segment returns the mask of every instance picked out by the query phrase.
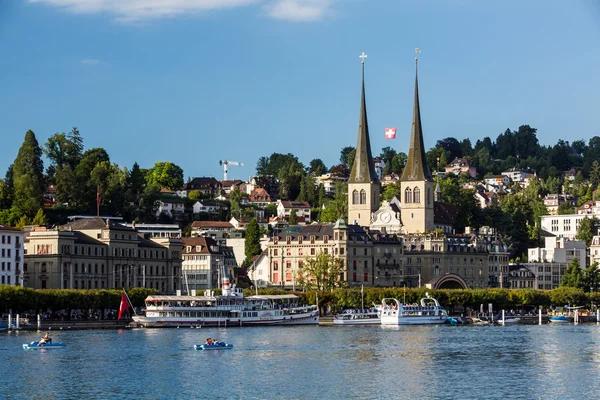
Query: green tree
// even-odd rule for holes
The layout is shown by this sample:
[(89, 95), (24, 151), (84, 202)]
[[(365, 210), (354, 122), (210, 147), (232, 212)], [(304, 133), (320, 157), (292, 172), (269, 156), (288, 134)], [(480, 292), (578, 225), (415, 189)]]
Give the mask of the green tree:
[(197, 190), (191, 190), (188, 194), (188, 199), (194, 202), (198, 201), (201, 197), (201, 195), (199, 191)]
[(383, 196), (383, 200), (388, 201), (388, 202), (395, 196), (399, 197), (400, 191), (400, 182), (396, 182), (398, 183), (393, 183), (389, 184), (384, 187)]
[(266, 205), (264, 212), (265, 210), (265, 218), (267, 219), (269, 218), (277, 215), (277, 205), (273, 203)]
[(71, 187), (73, 203), (76, 205), (95, 213), (96, 209), (96, 193), (97, 187), (91, 179), (91, 173), (96, 166), (98, 164), (105, 161), (109, 162), (110, 160), (108, 153), (102, 148), (92, 148), (84, 152), (81, 160), (75, 169), (76, 186), (72, 188)]
[(260, 244), (260, 230), (256, 218), (253, 218), (246, 227), (245, 236), (245, 257), (244, 265), (251, 265), (253, 257), (260, 254), (262, 250)]
[(586, 217), (581, 220), (576, 235), (577, 240), (585, 241), (588, 248), (590, 246), (594, 235), (597, 235), (600, 227), (600, 221), (594, 216), (591, 218)]
[(582, 279), (584, 291), (589, 292), (596, 292), (600, 291), (600, 271), (598, 263), (594, 263), (587, 267), (583, 274), (583, 279)]
[(8, 168), (4, 180), (0, 180), (0, 209), (9, 209), (12, 205), (13, 200), (14, 196), (13, 171), (13, 165), (11, 164)]
[(46, 225), (48, 221), (47, 222), (47, 218), (43, 211), (43, 209), (39, 208), (35, 216), (32, 221), (32, 224), (35, 225)]
[(343, 182), (337, 182), (335, 186), (335, 194), (334, 199), (330, 200), (322, 210), (318, 219), (322, 222), (334, 222), (341, 218), (347, 221), (348, 210), (347, 187), (347, 183)]
[(589, 175), (590, 177), (590, 183), (591, 183), (593, 187), (597, 187), (600, 182), (600, 164), (598, 160), (597, 159), (593, 161)]
[(561, 287), (582, 288), (582, 272), (579, 266), (579, 258), (574, 258), (565, 271), (562, 277), (560, 285)]
[(56, 133), (49, 138), (45, 144), (44, 148), (44, 152), (52, 164), (58, 169), (68, 164), (73, 170), (81, 160), (83, 149), (83, 140), (77, 128), (75, 127), (68, 133)]
[(290, 226), (293, 226), (298, 225), (298, 219), (296, 211), (292, 209), (290, 213), (289, 220), (288, 222)]
[(353, 163), (355, 148), (351, 146), (347, 146), (347, 147), (342, 148), (339, 161), (341, 162), (339, 163), (346, 165), (350, 170), (351, 163)]
[(148, 184), (157, 184), (170, 190), (179, 190), (183, 185), (183, 170), (177, 165), (171, 162), (157, 162), (152, 168), (147, 171), (146, 178)]
[(232, 216), (239, 216), (239, 214), (241, 210), (241, 204), (242, 194), (239, 188), (235, 187), (230, 193), (230, 211)]
[(335, 257), (331, 254), (327, 254), (320, 252), (313, 258), (307, 256), (298, 271), (298, 284), (305, 290), (315, 290), (321, 292), (330, 291), (344, 285), (342, 277), (343, 271), (343, 261)]
[(574, 206), (568, 201), (563, 201), (558, 207), (557, 211), (558, 215), (564, 215), (573, 214), (574, 212)]
[(319, 176), (326, 173), (327, 172), (327, 168), (321, 159), (312, 159), (309, 164), (309, 168), (308, 172), (315, 175), (315, 176)]
[(140, 168), (137, 162), (134, 163), (130, 171), (128, 172), (126, 182), (126, 201), (133, 203), (136, 208), (139, 207), (139, 204), (146, 185), (146, 182), (144, 172)]
[(43, 206), (43, 194), (45, 190), (45, 184), (43, 176), (43, 170), (42, 151), (40, 147), (33, 131), (29, 130), (26, 134), (17, 156), (13, 164), (14, 198), (13, 204), (18, 210), (29, 218), (31, 218), (36, 214), (37, 210)]

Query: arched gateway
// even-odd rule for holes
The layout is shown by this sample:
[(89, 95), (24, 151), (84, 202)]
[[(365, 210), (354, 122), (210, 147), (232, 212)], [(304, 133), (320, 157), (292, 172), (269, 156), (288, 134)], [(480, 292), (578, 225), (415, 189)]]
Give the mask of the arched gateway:
[(432, 289), (467, 289), (468, 286), (465, 280), (459, 275), (453, 273), (449, 273), (442, 276), (432, 279), (426, 286)]

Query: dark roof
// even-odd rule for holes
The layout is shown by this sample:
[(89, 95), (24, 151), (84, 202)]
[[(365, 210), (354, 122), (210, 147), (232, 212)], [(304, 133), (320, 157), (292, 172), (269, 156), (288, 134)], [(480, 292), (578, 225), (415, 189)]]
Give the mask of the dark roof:
[(410, 142), (408, 157), (401, 179), (401, 181), (432, 181), (432, 176), (429, 166), (426, 161), (421, 121), (418, 88), (418, 74), (416, 74), (415, 81), (414, 104), (412, 128)]
[[(119, 230), (123, 230), (132, 232), (136, 231), (134, 229), (121, 225), (117, 223), (114, 223), (109, 220), (104, 221), (102, 218), (95, 217), (93, 218), (84, 218), (76, 220), (61, 226), (60, 229), (63, 230), (71, 230), (76, 231), (81, 230), (104, 229)], [(107, 221), (109, 222), (107, 227)]]
[(310, 204), (308, 202), (304, 201), (290, 201), (282, 200), (281, 203), (282, 204), (284, 208), (310, 208)]
[(184, 185), (184, 190), (204, 189), (209, 188), (213, 189), (219, 186), (221, 184), (213, 177), (198, 177), (193, 179), (189, 182)]
[(0, 231), (15, 231), (17, 232), (21, 231), (22, 233), (22, 230), (16, 228), (10, 227), (3, 225), (0, 224)]
[(166, 247), (158, 244), (151, 240), (138, 236), (139, 240), (138, 247), (147, 248), (155, 248), (166, 249)]
[(73, 233), (75, 237), (75, 243), (77, 244), (98, 245), (103, 246), (107, 246), (107, 244), (91, 237), (83, 233), (78, 231), (74, 231)]
[(348, 183), (375, 183), (379, 181), (374, 168), (370, 143), (365, 96), (364, 71), (364, 61), (362, 67), (362, 85), (361, 100), (358, 135), (358, 138), (353, 166)]
[(450, 203), (440, 202), (434, 201), (434, 223), (438, 224), (449, 225), (454, 225), (458, 214), (458, 207)]

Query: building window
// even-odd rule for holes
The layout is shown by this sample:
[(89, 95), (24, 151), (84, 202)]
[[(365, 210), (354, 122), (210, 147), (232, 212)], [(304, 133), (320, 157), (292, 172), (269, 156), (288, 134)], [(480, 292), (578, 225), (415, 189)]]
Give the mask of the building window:
[(366, 198), (366, 192), (363, 188), (360, 193), (360, 204), (365, 204), (367, 203)]
[(274, 261), (273, 264), (273, 270), (276, 271), (278, 270), (278, 261)]
[(315, 252), (315, 248), (311, 248), (311, 255), (315, 255), (316, 251)]
[(368, 280), (368, 272), (365, 272), (364, 275), (364, 282), (368, 282), (369, 278)]
[(352, 193), (352, 204), (358, 204), (359, 202), (359, 194), (357, 190), (355, 188)]
[(420, 203), (420, 189), (417, 187), (415, 187), (413, 191), (413, 203)]
[(405, 190), (405, 203), (412, 203), (412, 193), (411, 189), (407, 187)]

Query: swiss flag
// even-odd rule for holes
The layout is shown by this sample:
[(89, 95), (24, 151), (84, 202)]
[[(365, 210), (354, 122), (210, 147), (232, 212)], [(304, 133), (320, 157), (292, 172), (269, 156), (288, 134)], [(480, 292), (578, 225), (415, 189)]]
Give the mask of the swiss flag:
[(130, 308), (131, 306), (124, 292), (123, 291), (122, 295), (117, 319), (121, 319), (121, 318), (126, 310)]
[(386, 128), (385, 131), (385, 136), (386, 140), (391, 139), (395, 139), (396, 135), (396, 128)]

